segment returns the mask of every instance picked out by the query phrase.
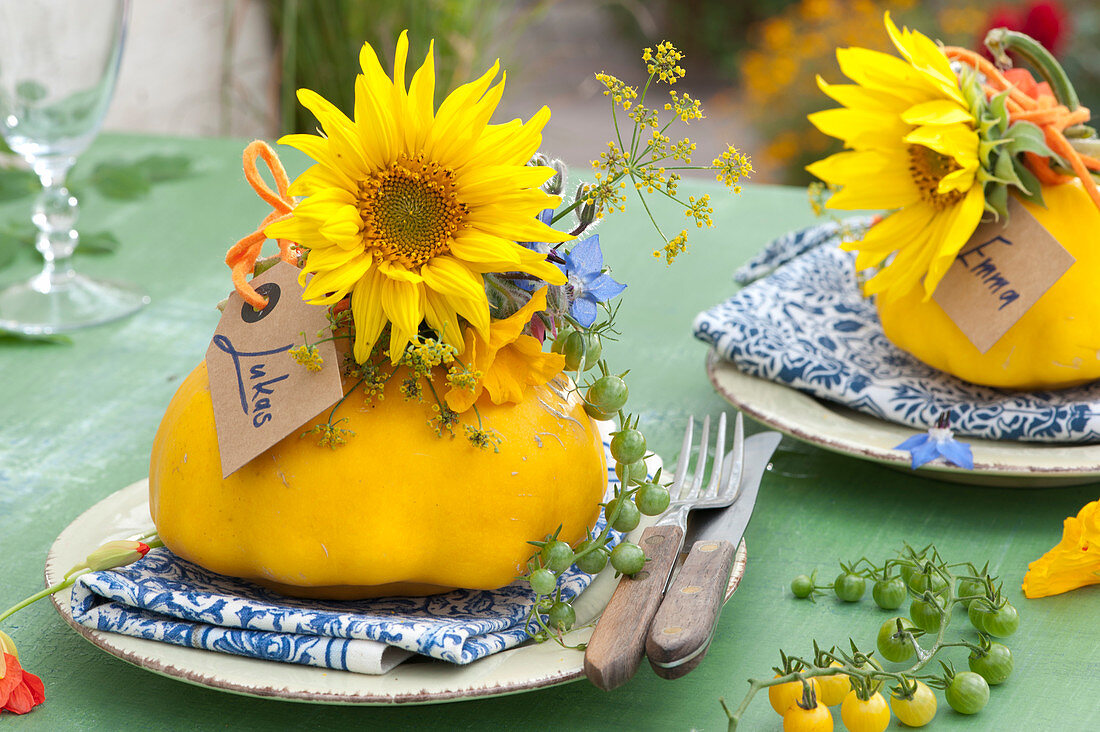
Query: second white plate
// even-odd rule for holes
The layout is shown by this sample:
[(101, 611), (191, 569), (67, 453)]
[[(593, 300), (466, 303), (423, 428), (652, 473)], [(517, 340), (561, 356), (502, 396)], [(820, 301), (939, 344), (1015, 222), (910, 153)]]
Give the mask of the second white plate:
[[(708, 376), (718, 392), (731, 403), (756, 420), (793, 437), (831, 451), (881, 463), (906, 471), (910, 470), (910, 455), (894, 447), (918, 432), (909, 427), (884, 421), (813, 397), (790, 387), (745, 374), (710, 350), (706, 362)], [(963, 438), (971, 447), (974, 458), (974, 470), (967, 470), (937, 460), (918, 469), (917, 473), (948, 481), (982, 485), (1036, 487), (1075, 485), (1100, 481), (1100, 445), (1067, 445), (997, 441)]]

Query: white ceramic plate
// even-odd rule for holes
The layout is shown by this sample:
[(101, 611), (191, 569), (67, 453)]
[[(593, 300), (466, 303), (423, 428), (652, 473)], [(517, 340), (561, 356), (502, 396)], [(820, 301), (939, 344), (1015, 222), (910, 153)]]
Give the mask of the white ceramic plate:
[[(827, 450), (881, 463), (906, 471), (911, 471), (909, 453), (893, 448), (917, 432), (912, 428), (884, 421), (811, 396), (789, 387), (745, 374), (711, 350), (707, 358), (707, 373), (716, 390), (731, 403), (756, 420), (795, 438)], [(961, 438), (970, 444), (974, 458), (974, 469), (970, 471), (937, 460), (918, 469), (916, 473), (948, 481), (983, 485), (1041, 487), (1082, 484), (1100, 481), (1100, 445), (1043, 444)]]
[[(92, 643), (114, 656), (151, 671), (199, 685), (252, 696), (273, 697), (320, 703), (373, 705), (424, 704), (509, 694), (565, 683), (583, 678), (583, 652), (566, 649), (553, 642), (525, 645), (461, 666), (428, 660), (405, 662), (381, 677), (254, 659), (184, 647), (89, 629), (73, 621), (68, 592), (51, 595), (56, 609), (69, 624)], [(47, 587), (59, 583), (67, 571), (103, 542), (137, 535), (153, 529), (149, 516), (147, 481), (140, 481), (107, 497), (77, 518), (56, 539), (48, 556), (45, 571)], [(599, 616), (617, 584), (610, 571), (603, 572), (575, 603), (579, 621), (586, 624)], [(744, 573), (747, 559), (744, 541), (738, 549), (726, 596), (728, 601)], [(583, 627), (565, 637), (572, 644), (585, 642), (591, 634), (591, 627)]]

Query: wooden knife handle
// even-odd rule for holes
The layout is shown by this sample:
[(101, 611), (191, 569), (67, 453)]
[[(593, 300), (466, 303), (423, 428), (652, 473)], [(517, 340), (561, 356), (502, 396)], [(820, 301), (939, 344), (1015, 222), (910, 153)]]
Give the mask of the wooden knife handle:
[(650, 624), (659, 605), (672, 567), (682, 545), (683, 530), (676, 526), (651, 526), (644, 530), (639, 542), (648, 560), (644, 568), (632, 577), (625, 576), (621, 579), (587, 645), (584, 663), (586, 676), (596, 686), (606, 691), (618, 687), (630, 679), (636, 671), (641, 661)]
[(723, 604), (736, 550), (729, 541), (697, 541), (691, 549), (652, 623), (646, 643), (646, 651), (651, 665), (658, 676), (667, 679), (679, 678), (697, 666), (706, 653)]

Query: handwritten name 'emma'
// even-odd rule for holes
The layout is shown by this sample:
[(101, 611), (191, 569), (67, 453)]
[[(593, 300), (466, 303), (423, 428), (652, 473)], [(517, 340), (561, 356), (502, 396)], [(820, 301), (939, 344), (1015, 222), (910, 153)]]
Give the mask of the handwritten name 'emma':
[[(270, 350), (253, 352), (237, 351), (228, 337), (218, 334), (214, 339), (215, 345), (232, 358), (236, 374), (241, 406), (245, 414), (251, 417), (253, 427), (258, 428), (273, 418), (272, 410), (273, 406), (271, 398), (274, 394), (276, 384), (289, 378), (289, 373), (270, 377), (268, 373), (267, 357), (290, 350), (293, 344)], [(245, 377), (245, 364), (242, 360), (248, 360), (247, 369), (247, 384)]]
[(958, 253), (955, 259), (982, 284), (991, 295), (995, 296), (1000, 303), (999, 311), (1020, 298), (1020, 294), (1012, 286), (1011, 282), (997, 267), (993, 251), (998, 243), (1013, 247), (1013, 242), (1002, 236), (997, 236), (982, 243), (963, 250)]

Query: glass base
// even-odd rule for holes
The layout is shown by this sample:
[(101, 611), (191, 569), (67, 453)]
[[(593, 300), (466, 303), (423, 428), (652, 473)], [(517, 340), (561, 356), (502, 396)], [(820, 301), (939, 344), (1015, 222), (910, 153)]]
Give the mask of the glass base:
[(10, 286), (0, 292), (0, 329), (34, 335), (64, 332), (109, 322), (130, 315), (150, 302), (149, 297), (139, 288), (129, 283), (94, 279), (70, 272), (66, 275), (48, 274), (44, 272), (28, 281)]

